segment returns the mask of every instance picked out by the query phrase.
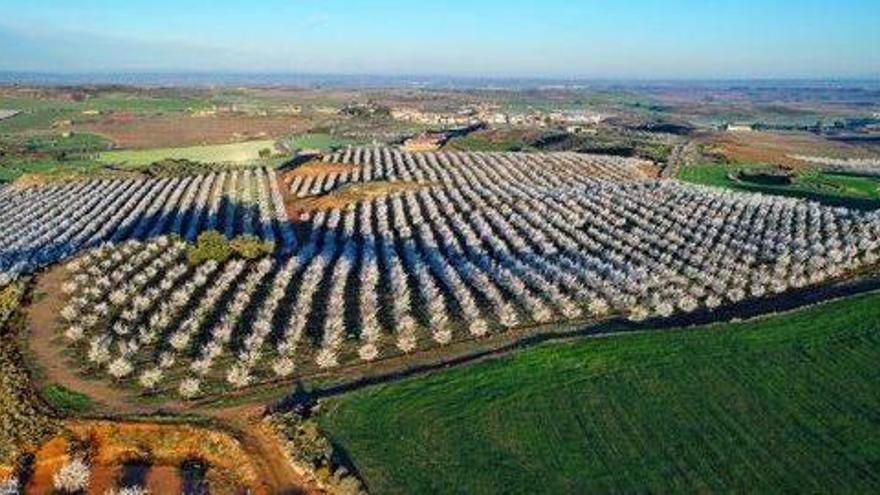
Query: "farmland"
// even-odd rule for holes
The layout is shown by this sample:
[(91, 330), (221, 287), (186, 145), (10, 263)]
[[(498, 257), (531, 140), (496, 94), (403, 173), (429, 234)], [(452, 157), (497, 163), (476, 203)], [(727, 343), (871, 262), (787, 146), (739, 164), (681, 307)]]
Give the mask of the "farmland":
[(146, 150), (107, 151), (99, 154), (97, 161), (108, 164), (118, 164), (124, 167), (134, 167), (146, 165), (165, 159), (179, 159), (210, 163), (241, 163), (258, 161), (261, 157), (260, 153), (267, 149), (270, 154), (275, 152), (275, 143), (271, 140), (263, 140), (227, 144), (198, 146), (179, 148), (157, 148)]
[[(880, 253), (880, 180), (866, 174), (876, 159), (869, 145), (842, 143), (807, 131), (738, 133), (697, 127), (678, 113), (696, 111), (687, 96), (664, 88), (527, 90), (231, 88), (139, 88), (100, 86), (0, 87), (0, 107), (20, 112), (0, 122), (0, 358), (0, 492), (16, 483), (33, 492), (75, 492), (86, 475), (90, 492), (175, 493), (208, 484), (212, 493), (369, 492), (388, 493), (771, 491), (877, 491), (878, 452), (868, 440), (875, 437), (877, 294)], [(456, 135), (437, 151), (405, 152), (405, 140), (425, 130)], [(453, 123), (499, 113), (516, 112), (530, 117), (459, 129)], [(793, 108), (769, 112), (797, 120), (815, 114)], [(777, 316), (766, 312), (823, 304)]]
[(880, 402), (876, 361), (880, 356), (880, 343), (875, 327), (880, 314), (880, 296), (875, 294), (747, 323), (728, 324), (654, 334), (622, 336), (538, 347), (495, 361), (360, 391), (329, 401), (322, 422), (334, 440), (344, 445), (369, 486), (376, 493), (520, 492), (561, 493), (653, 492), (833, 491), (844, 485), (854, 492), (869, 493), (878, 489), (877, 408)]
[[(26, 204), (4, 223), (8, 246), (1, 266), (8, 279), (87, 249), (68, 263), (60, 330), (87, 368), (122, 386), (184, 399), (226, 392), (309, 373), (442, 348), (453, 342), (482, 339), (534, 325), (620, 316), (634, 321), (702, 311), (849, 276), (877, 263), (880, 231), (874, 215), (767, 196), (739, 195), (653, 179), (649, 163), (640, 160), (575, 154), (432, 153), (408, 154), (384, 148), (353, 148), (326, 156), (324, 161), (287, 172), (280, 181), (274, 170), (250, 169), (163, 179), (98, 180), (5, 194), (9, 211)], [(206, 230), (268, 241), (278, 250), (274, 256), (212, 259), (194, 265), (187, 246)]]
[(294, 118), (284, 115), (272, 115), (268, 116), (227, 114), (210, 115), (201, 117), (186, 113), (155, 115), (145, 115), (117, 113), (76, 122), (73, 126), (74, 131), (98, 134), (114, 142), (119, 147), (127, 149), (149, 150), (155, 148), (180, 147), (233, 143), (245, 140), (263, 140), (282, 137), (307, 130), (311, 125), (311, 120), (306, 118)]
[(880, 206), (880, 180), (874, 177), (801, 169), (792, 174), (792, 180), (786, 184), (770, 184), (738, 179), (736, 175), (742, 171), (756, 173), (774, 169), (760, 165), (749, 165), (727, 166), (719, 164), (702, 164), (686, 167), (679, 172), (679, 179), (691, 183), (708, 185), (746, 192), (760, 193), (807, 199), (830, 205), (835, 205), (867, 209), (874, 209)]
[(304, 149), (319, 150), (329, 150), (333, 148), (338, 148), (357, 143), (354, 141), (338, 137), (328, 134), (317, 133), (319, 134), (309, 134), (299, 135), (279, 140), (281, 144), (290, 150)]

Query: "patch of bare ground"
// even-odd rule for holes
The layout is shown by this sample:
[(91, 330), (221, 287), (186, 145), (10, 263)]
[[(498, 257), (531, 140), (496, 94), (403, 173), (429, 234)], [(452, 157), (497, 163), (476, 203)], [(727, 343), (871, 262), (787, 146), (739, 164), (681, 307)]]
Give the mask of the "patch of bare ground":
[(300, 199), (296, 202), (298, 207), (304, 211), (311, 211), (341, 208), (345, 208), (354, 204), (397, 193), (420, 189), (427, 184), (407, 182), (375, 181), (377, 182), (352, 183), (346, 184), (323, 195)]
[(35, 453), (33, 473), (28, 482), (28, 493), (52, 493), (52, 476), (68, 460), (68, 439), (88, 440), (92, 450), (90, 455), (91, 475), (89, 493), (104, 493), (120, 484), (126, 464), (135, 462), (143, 464), (143, 483), (150, 493), (179, 493), (182, 481), (180, 467), (185, 461), (197, 459), (207, 464), (205, 479), (213, 493), (237, 493), (246, 492), (266, 494), (284, 493), (275, 489), (283, 486), (263, 481), (262, 477), (271, 478), (272, 474), (259, 469), (257, 461), (238, 439), (222, 431), (188, 425), (163, 424), (96, 420), (68, 420), (64, 426), (64, 432), (43, 444)]
[(289, 184), (295, 177), (309, 177), (320, 176), (332, 173), (343, 173), (357, 169), (359, 166), (332, 162), (310, 161), (285, 172), (283, 179)]
[(66, 344), (61, 336), (59, 314), (63, 304), (61, 286), (64, 279), (64, 267), (59, 265), (37, 277), (34, 292), (34, 300), (27, 309), (29, 331), (26, 345), (35, 359), (38, 369), (38, 385), (57, 383), (68, 389), (84, 394), (92, 398), (104, 408), (117, 414), (132, 414), (149, 412), (129, 401), (127, 393), (111, 386), (102, 380), (85, 378), (82, 373), (83, 369), (65, 355)]
[(325, 194), (304, 198), (295, 197), (290, 190), (290, 186), (297, 177), (317, 177), (333, 173), (343, 173), (356, 169), (355, 165), (328, 162), (312, 161), (298, 166), (283, 173), (280, 178), (280, 187), (288, 218), (295, 222), (300, 221), (303, 215), (313, 211), (326, 209), (345, 208), (361, 201), (366, 201), (398, 192), (402, 192), (419, 189), (430, 184), (393, 181), (383, 181), (350, 183), (339, 187)]
[(636, 167), (639, 172), (648, 178), (656, 179), (661, 177), (661, 170), (656, 166), (652, 164), (645, 163), (639, 165)]

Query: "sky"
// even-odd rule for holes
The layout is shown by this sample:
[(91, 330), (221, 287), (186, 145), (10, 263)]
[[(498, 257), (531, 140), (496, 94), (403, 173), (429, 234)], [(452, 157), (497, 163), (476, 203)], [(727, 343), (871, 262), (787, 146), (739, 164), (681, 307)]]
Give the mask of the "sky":
[(263, 72), (282, 73), (641, 79), (812, 78), (880, 77), (880, 0), (301, 0), (228, 1), (140, 0), (0, 0), (0, 71), (105, 72), (153, 71), (184, 72)]

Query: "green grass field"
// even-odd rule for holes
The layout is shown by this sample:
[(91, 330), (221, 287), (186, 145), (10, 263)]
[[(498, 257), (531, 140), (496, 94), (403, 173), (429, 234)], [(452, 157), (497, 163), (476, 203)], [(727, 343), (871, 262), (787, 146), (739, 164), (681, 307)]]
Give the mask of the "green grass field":
[(149, 97), (122, 93), (107, 93), (80, 101), (57, 98), (43, 98), (12, 96), (0, 96), (0, 109), (21, 110), (21, 113), (11, 118), (0, 121), (0, 133), (10, 133), (39, 130), (48, 131), (54, 122), (72, 119), (83, 119), (82, 112), (87, 110), (104, 111), (120, 111), (138, 113), (156, 113), (179, 112), (209, 108), (212, 102), (207, 99), (194, 97), (175, 96)]
[(289, 137), (281, 140), (290, 150), (303, 149), (311, 149), (328, 150), (334, 148), (358, 144), (356, 141), (346, 139), (337, 137), (330, 134), (322, 133), (306, 134)]
[(374, 493), (607, 493), (722, 492), (745, 493), (809, 492), (814, 493), (878, 493), (880, 485), (880, 295), (874, 293), (757, 321), (717, 325), (688, 330), (625, 335), (536, 347), (493, 361), (366, 389), (326, 401), (321, 426), (346, 451)]
[(746, 192), (755, 192), (807, 199), (833, 206), (845, 206), (863, 209), (874, 209), (880, 207), (880, 178), (865, 177), (815, 171), (805, 171), (795, 176), (792, 184), (785, 186), (778, 186), (733, 180), (728, 174), (740, 168), (759, 167), (746, 165), (740, 166), (727, 166), (719, 164), (704, 164), (681, 168), (677, 179), (692, 183), (726, 188)]
[(103, 163), (134, 167), (146, 165), (166, 158), (183, 159), (207, 163), (241, 163), (257, 161), (261, 150), (268, 149), (275, 153), (273, 140), (263, 140), (238, 143), (174, 148), (162, 148), (143, 150), (124, 150), (104, 152), (98, 155), (98, 160)]
[(14, 134), (0, 135), (0, 147), (13, 149), (28, 153), (43, 153), (56, 154), (60, 153), (79, 154), (87, 154), (102, 151), (109, 149), (112, 143), (104, 137), (88, 133), (74, 133), (66, 135), (54, 133), (26, 133), (24, 134)]
[(147, 112), (178, 112), (187, 110), (209, 108), (212, 102), (207, 98), (180, 95), (158, 96), (135, 95), (123, 92), (108, 92), (77, 101), (60, 98), (42, 98), (22, 96), (0, 96), (0, 108), (19, 110), (26, 112), (35, 112), (53, 110), (64, 110), (80, 112), (84, 110)]
[(36, 159), (18, 158), (0, 161), (0, 184), (14, 181), (23, 175), (28, 174), (60, 175), (69, 174), (84, 174), (102, 169), (102, 164), (96, 162), (88, 159), (78, 159), (66, 161), (62, 161), (52, 158), (40, 158)]

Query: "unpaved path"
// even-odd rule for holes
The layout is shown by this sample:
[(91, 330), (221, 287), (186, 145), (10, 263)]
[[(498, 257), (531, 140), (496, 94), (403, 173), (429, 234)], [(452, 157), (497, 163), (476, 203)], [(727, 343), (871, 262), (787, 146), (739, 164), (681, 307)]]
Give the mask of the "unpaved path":
[(282, 447), (269, 426), (262, 421), (263, 408), (261, 406), (247, 405), (216, 410), (207, 413), (234, 431), (244, 449), (257, 465), (263, 480), (263, 486), (257, 488), (263, 493), (283, 495), (292, 494), (318, 494), (325, 493), (293, 469), (286, 459)]
[(60, 335), (58, 316), (63, 304), (61, 288), (64, 277), (64, 267), (58, 266), (39, 276), (33, 294), (33, 301), (27, 309), (29, 331), (27, 345), (36, 359), (41, 375), (42, 385), (57, 383), (68, 389), (88, 396), (115, 414), (133, 414), (146, 412), (143, 407), (133, 404), (128, 400), (125, 392), (114, 388), (102, 380), (92, 380), (81, 377), (76, 363), (71, 362), (62, 352), (66, 345)]

